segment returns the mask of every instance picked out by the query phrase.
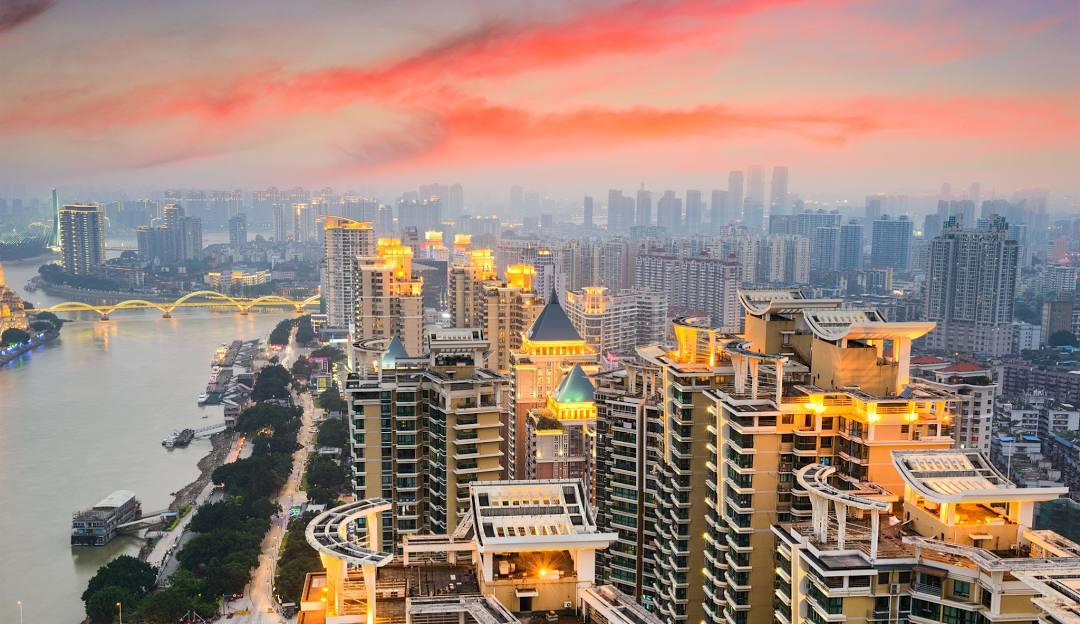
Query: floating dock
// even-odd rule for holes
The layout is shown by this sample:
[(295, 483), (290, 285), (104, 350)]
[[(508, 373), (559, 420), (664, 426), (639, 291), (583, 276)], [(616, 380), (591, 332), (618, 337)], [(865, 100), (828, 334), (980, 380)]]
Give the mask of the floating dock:
[(141, 504), (130, 491), (118, 490), (100, 501), (90, 509), (73, 514), (71, 533), (71, 546), (105, 546), (117, 535), (119, 526), (139, 518), (141, 514)]

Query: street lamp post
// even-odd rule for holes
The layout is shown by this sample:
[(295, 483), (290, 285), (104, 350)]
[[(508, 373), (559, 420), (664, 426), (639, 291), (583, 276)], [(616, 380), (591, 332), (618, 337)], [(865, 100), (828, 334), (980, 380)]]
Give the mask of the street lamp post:
[(18, 607), (19, 613), (19, 620), (20, 624), (23, 624), (23, 604), (21, 600), (20, 600), (16, 602)]
[(123, 624), (122, 615), (122, 602), (119, 601), (115, 604), (119, 611), (119, 624)]

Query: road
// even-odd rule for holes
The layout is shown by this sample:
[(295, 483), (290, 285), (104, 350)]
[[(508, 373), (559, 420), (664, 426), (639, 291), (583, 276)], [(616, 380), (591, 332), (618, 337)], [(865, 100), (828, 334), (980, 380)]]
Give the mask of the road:
[[(233, 621), (261, 624), (282, 624), (287, 621), (277, 611), (278, 604), (274, 597), (273, 578), (281, 544), (288, 520), (287, 512), (290, 507), (307, 502), (306, 493), (300, 490), (300, 484), (309, 455), (314, 446), (315, 436), (312, 432), (315, 422), (315, 410), (311, 392), (293, 396), (303, 409), (302, 424), (297, 438), (301, 448), (294, 453), (292, 471), (277, 498), (278, 507), (285, 511), (272, 518), (271, 527), (262, 543), (258, 566), (243, 598), (228, 604), (228, 611), (249, 610), (248, 616), (234, 616)], [(298, 355), (304, 355), (311, 350), (294, 347), (291, 341), (280, 360), (288, 368)]]

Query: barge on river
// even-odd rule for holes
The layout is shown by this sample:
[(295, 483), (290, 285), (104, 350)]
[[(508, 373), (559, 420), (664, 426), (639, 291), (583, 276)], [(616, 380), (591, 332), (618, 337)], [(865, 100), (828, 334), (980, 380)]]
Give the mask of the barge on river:
[(100, 501), (90, 509), (73, 514), (71, 537), (71, 546), (105, 546), (117, 535), (120, 526), (139, 519), (141, 514), (141, 504), (130, 491), (118, 490)]

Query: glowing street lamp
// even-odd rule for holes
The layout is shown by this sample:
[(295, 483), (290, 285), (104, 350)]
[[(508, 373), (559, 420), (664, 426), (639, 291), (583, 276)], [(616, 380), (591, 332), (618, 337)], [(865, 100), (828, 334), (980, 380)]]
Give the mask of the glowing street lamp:
[(20, 600), (16, 602), (18, 607), (19, 613), (19, 620), (20, 624), (23, 624), (23, 604), (21, 600)]
[(123, 624), (122, 615), (122, 602), (119, 601), (115, 604), (119, 611), (119, 624)]

